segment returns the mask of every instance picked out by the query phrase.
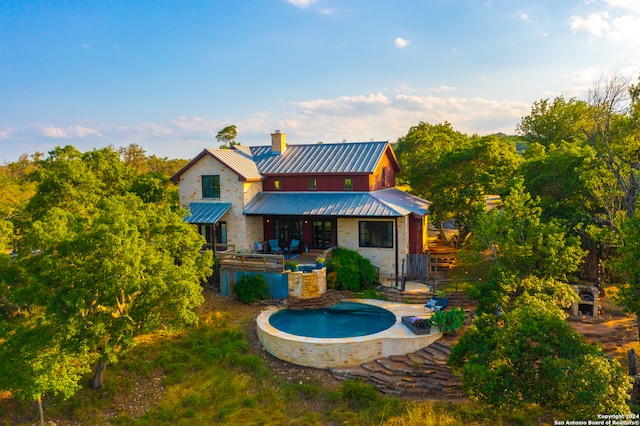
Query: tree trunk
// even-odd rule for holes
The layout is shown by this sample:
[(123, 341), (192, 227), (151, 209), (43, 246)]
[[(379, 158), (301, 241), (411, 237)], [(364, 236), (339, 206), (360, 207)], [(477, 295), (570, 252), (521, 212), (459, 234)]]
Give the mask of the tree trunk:
[(44, 419), (43, 409), (41, 395), (39, 395), (36, 400), (38, 408), (40, 419), (40, 424), (41, 426), (45, 426)]
[(446, 245), (448, 242), (448, 240), (441, 221), (440, 221), (438, 225), (439, 237)]
[(96, 365), (93, 378), (90, 381), (90, 388), (96, 390), (101, 388), (103, 384), (103, 376), (107, 365), (107, 361), (103, 359), (99, 359)]

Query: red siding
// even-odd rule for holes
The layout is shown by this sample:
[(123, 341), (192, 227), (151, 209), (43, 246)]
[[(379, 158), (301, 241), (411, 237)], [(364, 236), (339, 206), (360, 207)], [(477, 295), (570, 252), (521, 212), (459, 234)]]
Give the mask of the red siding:
[(308, 187), (310, 178), (315, 178), (317, 187), (315, 191), (345, 191), (344, 187), (346, 178), (352, 179), (353, 187), (352, 191), (369, 191), (369, 175), (363, 174), (357, 175), (299, 175), (293, 176), (267, 177), (263, 183), (263, 191), (275, 191), (274, 183), (276, 179), (281, 181), (281, 191), (309, 191)]
[(413, 215), (409, 215), (409, 254), (423, 254), (423, 232), (422, 228), (423, 224), (423, 218), (416, 217)]

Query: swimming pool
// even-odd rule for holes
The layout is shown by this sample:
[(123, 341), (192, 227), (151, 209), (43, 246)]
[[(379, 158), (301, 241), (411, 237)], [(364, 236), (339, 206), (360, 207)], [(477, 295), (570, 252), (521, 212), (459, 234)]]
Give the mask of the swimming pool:
[[(371, 334), (349, 337), (313, 337), (297, 335), (283, 331), (273, 326), (270, 322), (270, 318), (285, 309), (274, 307), (267, 307), (258, 316), (256, 320), (258, 337), (265, 351), (285, 361), (300, 365), (318, 368), (325, 368), (353, 366), (384, 357), (406, 354), (427, 346), (439, 339), (442, 335), (437, 328), (432, 328), (430, 334), (416, 335), (401, 323), (401, 316), (413, 316), (430, 315), (425, 313), (423, 304), (407, 304), (368, 299), (346, 299), (345, 301), (379, 307), (393, 314), (396, 321), (388, 328)], [(361, 317), (357, 320), (353, 320), (349, 322), (367, 322), (367, 317)]]
[(396, 316), (391, 312), (383, 308), (367, 304), (351, 302), (342, 302), (336, 305), (326, 308), (300, 310), (284, 309), (272, 315), (269, 319), (269, 323), (274, 327), (280, 330), (294, 335), (321, 338), (338, 338), (362, 336), (373, 334), (387, 329), (396, 323)]

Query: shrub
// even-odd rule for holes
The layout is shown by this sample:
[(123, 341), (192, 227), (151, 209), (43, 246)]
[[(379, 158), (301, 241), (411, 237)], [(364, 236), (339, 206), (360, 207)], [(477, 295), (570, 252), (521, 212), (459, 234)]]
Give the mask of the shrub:
[(464, 325), (466, 317), (464, 310), (458, 307), (454, 307), (451, 311), (440, 311), (435, 313), (431, 319), (432, 323), (436, 325), (442, 333), (446, 334), (454, 332)]
[(328, 263), (328, 268), (330, 272), (335, 272), (337, 280), (336, 289), (340, 290), (357, 291), (363, 290), (370, 287), (378, 281), (378, 273), (376, 269), (369, 260), (363, 257), (356, 251), (340, 247), (336, 247), (333, 251), (332, 256)]
[(342, 383), (339, 393), (341, 401), (347, 403), (353, 410), (359, 410), (368, 408), (379, 401), (380, 397), (375, 387), (361, 380), (347, 380)]
[(262, 275), (243, 275), (235, 285), (234, 288), (235, 293), (241, 301), (248, 304), (257, 302), (261, 300), (269, 299), (270, 297), (268, 290), (268, 285)]

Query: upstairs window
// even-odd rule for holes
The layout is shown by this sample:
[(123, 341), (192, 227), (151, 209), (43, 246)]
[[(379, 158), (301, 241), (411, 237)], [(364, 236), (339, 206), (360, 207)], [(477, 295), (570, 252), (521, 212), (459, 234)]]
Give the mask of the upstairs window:
[(202, 198), (220, 198), (220, 175), (203, 175), (201, 180), (202, 182)]
[(345, 178), (344, 183), (344, 190), (352, 190), (353, 188), (353, 183), (352, 178)]
[(382, 188), (385, 188), (386, 186), (386, 167), (384, 167), (382, 168), (381, 177), (381, 184)]
[(359, 221), (359, 247), (393, 248), (393, 221)]
[(316, 178), (309, 178), (308, 181), (308, 189), (311, 190), (316, 190), (317, 188), (317, 183)]
[(280, 179), (275, 179), (274, 182), (274, 190), (281, 190), (282, 188), (282, 183)]

